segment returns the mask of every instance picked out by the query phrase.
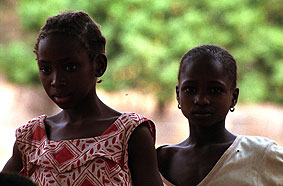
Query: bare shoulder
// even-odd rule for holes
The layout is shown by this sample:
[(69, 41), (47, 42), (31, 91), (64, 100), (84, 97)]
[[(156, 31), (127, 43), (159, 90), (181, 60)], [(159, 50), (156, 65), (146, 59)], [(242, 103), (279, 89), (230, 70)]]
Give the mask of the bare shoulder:
[(186, 148), (186, 144), (185, 146), (184, 142), (181, 142), (181, 143), (170, 145), (164, 145), (157, 148), (157, 152), (158, 158), (165, 159), (163, 160), (168, 160), (168, 158), (172, 158), (172, 156), (173, 156), (177, 153), (181, 151), (185, 148)]
[(170, 170), (173, 162), (180, 156), (180, 154), (186, 147), (183, 142), (180, 143), (172, 145), (164, 145), (157, 148), (157, 154), (158, 164), (159, 170), (164, 177), (168, 174), (168, 170)]
[(135, 129), (131, 135), (129, 143), (134, 142), (136, 145), (136, 143), (140, 143), (147, 142), (148, 140), (153, 142), (153, 140), (149, 129), (147, 125), (142, 124), (140, 125), (136, 128)]
[(128, 144), (129, 148), (128, 147), (129, 155), (130, 156), (132, 156), (132, 154), (147, 154), (148, 152), (148, 150), (150, 150), (154, 149), (154, 141), (152, 136), (150, 130), (147, 125), (143, 124), (142, 124), (137, 127), (136, 127), (130, 137)]

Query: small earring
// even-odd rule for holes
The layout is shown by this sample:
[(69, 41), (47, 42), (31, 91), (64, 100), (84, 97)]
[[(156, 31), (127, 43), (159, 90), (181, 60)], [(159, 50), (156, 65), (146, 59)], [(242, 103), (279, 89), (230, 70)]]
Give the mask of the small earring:
[(179, 102), (178, 105), (178, 109), (181, 109), (181, 106)]
[(229, 110), (232, 112), (236, 111), (235, 110), (235, 107), (233, 105)]
[(98, 78), (97, 81), (97, 83), (102, 83), (103, 80), (102, 80)]

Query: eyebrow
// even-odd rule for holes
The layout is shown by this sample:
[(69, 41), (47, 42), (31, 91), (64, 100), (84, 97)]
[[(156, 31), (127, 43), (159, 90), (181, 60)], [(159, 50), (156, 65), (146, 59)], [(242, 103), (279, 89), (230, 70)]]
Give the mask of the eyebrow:
[[(66, 61), (72, 59), (69, 57), (65, 57), (57, 60), (55, 61), (61, 62), (62, 61)], [(37, 61), (41, 63), (50, 63), (50, 61), (42, 59), (43, 60), (36, 58)]]
[(51, 63), (49, 61), (36, 59), (38, 62), (43, 63)]
[(182, 82), (181, 83), (181, 84), (194, 83), (198, 82), (195, 80), (186, 80)]
[[(225, 83), (221, 81), (208, 81), (208, 83), (213, 84), (218, 84), (224, 86), (225, 86)], [(195, 83), (199, 82), (196, 80), (187, 80), (183, 82), (180, 83), (183, 84)]]

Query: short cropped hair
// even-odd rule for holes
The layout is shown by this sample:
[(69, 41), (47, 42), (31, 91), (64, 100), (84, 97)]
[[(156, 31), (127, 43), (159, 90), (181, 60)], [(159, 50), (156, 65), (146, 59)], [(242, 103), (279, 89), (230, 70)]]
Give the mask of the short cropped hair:
[(68, 11), (70, 12), (65, 12), (48, 18), (45, 24), (41, 29), (34, 48), (34, 53), (37, 54), (40, 40), (44, 39), (49, 34), (56, 32), (63, 33), (76, 38), (80, 41), (81, 45), (87, 50), (90, 60), (92, 61), (96, 55), (101, 53), (105, 53), (106, 38), (101, 34), (101, 28), (87, 13), (83, 12), (74, 12)]
[(194, 48), (193, 48), (186, 53), (184, 55), (181, 59), (178, 75), (178, 82), (180, 79), (180, 75), (183, 71), (184, 70), (183, 66), (187, 64), (194, 61), (199, 58), (205, 56), (209, 56), (214, 59), (221, 63), (226, 71), (228, 72), (228, 76), (232, 83), (232, 88), (236, 88), (237, 84), (237, 66), (236, 61), (233, 56), (229, 53), (229, 51), (221, 47), (214, 45), (202, 45)]

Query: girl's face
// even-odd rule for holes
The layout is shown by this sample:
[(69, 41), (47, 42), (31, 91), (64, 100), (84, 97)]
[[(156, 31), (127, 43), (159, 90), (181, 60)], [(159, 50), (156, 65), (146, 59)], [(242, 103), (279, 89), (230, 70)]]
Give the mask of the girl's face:
[(238, 88), (232, 88), (232, 83), (223, 67), (223, 65), (214, 59), (207, 57), (203, 57), (189, 62), (184, 65), (180, 75), (179, 83), (176, 88), (177, 92), (177, 99), (181, 107), (182, 112), (186, 118), (188, 118), (190, 125), (202, 126), (207, 127), (225, 120), (225, 119), (230, 107), (236, 104), (239, 92)]
[(65, 109), (71, 108), (75, 106), (84, 101), (89, 95), (93, 95), (96, 80), (95, 73), (95, 68), (89, 60), (88, 53), (82, 49), (81, 45), (78, 40), (71, 37), (67, 35), (60, 33), (52, 33), (40, 41), (37, 56), (40, 78), (42, 84), (47, 94), (60, 108)]

